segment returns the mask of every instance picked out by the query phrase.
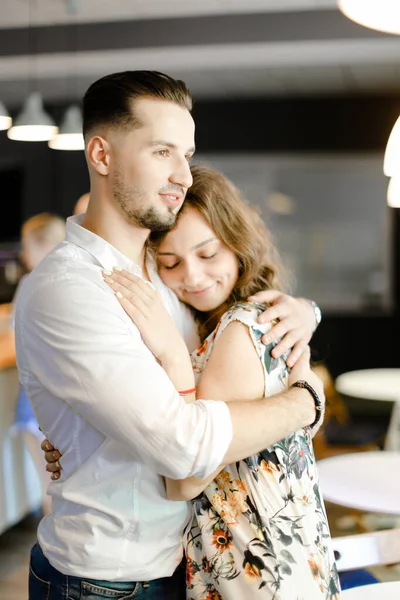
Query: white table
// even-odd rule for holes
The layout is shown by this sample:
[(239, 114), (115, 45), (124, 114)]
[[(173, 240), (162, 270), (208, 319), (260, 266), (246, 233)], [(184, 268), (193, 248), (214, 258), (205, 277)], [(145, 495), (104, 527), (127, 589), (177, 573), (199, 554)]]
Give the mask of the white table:
[(400, 451), (400, 368), (380, 368), (378, 369), (370, 369), (358, 370), (345, 373), (337, 377), (335, 381), (336, 390), (340, 393), (352, 397), (370, 400), (389, 402), (393, 402), (394, 404), (385, 443), (385, 449)]
[(392, 581), (390, 582), (384, 582), (362, 586), (345, 590), (342, 593), (342, 600), (399, 600), (400, 596), (400, 581)]
[(400, 368), (381, 368), (377, 369), (366, 369), (353, 371), (345, 373), (337, 377), (335, 381), (335, 386), (338, 392), (351, 396), (375, 400), (390, 401), (395, 402), (400, 400)]
[(380, 451), (372, 452), (358, 452), (331, 457), (319, 460), (317, 464), (322, 494), (325, 500), (344, 506), (360, 510), (387, 514), (400, 515), (400, 452)]

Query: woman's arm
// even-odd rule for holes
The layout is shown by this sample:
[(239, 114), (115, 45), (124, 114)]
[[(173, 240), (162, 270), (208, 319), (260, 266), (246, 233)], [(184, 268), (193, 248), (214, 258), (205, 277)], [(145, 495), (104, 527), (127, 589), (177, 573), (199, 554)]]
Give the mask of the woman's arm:
[[(153, 354), (157, 358), (178, 392), (185, 392), (195, 389), (195, 381), (189, 351), (172, 318), (166, 309), (159, 294), (152, 286), (139, 277), (124, 270), (123, 271), (103, 272), (104, 279), (114, 291), (117, 299), (125, 311), (138, 328), (145, 343)], [(181, 394), (187, 403), (195, 400), (195, 393), (188, 394)]]
[[(198, 384), (198, 397), (204, 399), (218, 398), (232, 404), (254, 402), (264, 402), (265, 373), (247, 326), (237, 321), (229, 324), (218, 338)], [(266, 399), (268, 403), (268, 422), (254, 422), (254, 427), (262, 429), (266, 448), (288, 435), (288, 429), (293, 432), (297, 427), (287, 428), (293, 417), (293, 402), (286, 402), (298, 388), (285, 390)], [(195, 497), (202, 492), (218, 473), (220, 469), (204, 481), (193, 477), (183, 480), (167, 480), (167, 496), (172, 500), (187, 500)], [(322, 402), (324, 398), (321, 381), (311, 369), (309, 348), (307, 347), (290, 372), (288, 380), (289, 386), (300, 380), (306, 380), (318, 393)], [(248, 432), (241, 421), (233, 418), (234, 436), (248, 436)], [(282, 414), (282, 405), (287, 404), (287, 415)], [(301, 390), (307, 394), (307, 390)]]
[[(227, 326), (215, 344), (212, 353), (202, 374), (198, 385), (197, 392), (199, 398), (206, 399), (218, 398), (227, 402), (252, 400), (264, 397), (264, 371), (251, 338), (249, 328), (239, 321), (234, 321)], [(201, 493), (223, 468), (223, 465), (205, 480), (194, 477), (182, 480), (173, 480), (166, 477), (166, 485), (167, 497), (171, 500), (191, 500)]]

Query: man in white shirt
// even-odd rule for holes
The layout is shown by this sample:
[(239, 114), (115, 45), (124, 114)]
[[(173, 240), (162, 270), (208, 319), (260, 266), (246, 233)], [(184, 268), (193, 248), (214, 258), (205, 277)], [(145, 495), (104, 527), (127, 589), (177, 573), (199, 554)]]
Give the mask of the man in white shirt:
[[(137, 71), (107, 75), (90, 86), (83, 99), (85, 150), (90, 177), (90, 201), (86, 214), (68, 218), (66, 240), (50, 253), (31, 274), (16, 310), (16, 337), (17, 361), (21, 382), (25, 386), (44, 435), (63, 453), (61, 480), (49, 486), (53, 511), (39, 523), (37, 544), (32, 548), (29, 586), (30, 600), (95, 598), (178, 599), (185, 597), (181, 534), (190, 516), (190, 504), (166, 500), (162, 476), (179, 479), (191, 476), (206, 478), (221, 464), (231, 463), (261, 450), (294, 431), (315, 421), (315, 400), (306, 389), (295, 388), (269, 399), (243, 403), (214, 401), (185, 403), (102, 278), (101, 271), (119, 265), (149, 280), (161, 295), (191, 351), (199, 340), (191, 313), (159, 279), (154, 263), (145, 246), (149, 232), (171, 228), (191, 182), (189, 161), (194, 152), (194, 123), (190, 113), (192, 101), (184, 83), (157, 72)], [(281, 316), (274, 306), (267, 317)], [(300, 341), (295, 335), (290, 344)]]

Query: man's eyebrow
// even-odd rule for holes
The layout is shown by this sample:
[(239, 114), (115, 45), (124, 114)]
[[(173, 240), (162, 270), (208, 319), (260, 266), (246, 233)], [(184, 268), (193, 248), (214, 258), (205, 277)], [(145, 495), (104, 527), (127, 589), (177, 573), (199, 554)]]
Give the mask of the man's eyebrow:
[[(204, 246), (213, 241), (216, 241), (217, 239), (216, 237), (212, 237), (190, 248), (190, 250), (196, 250)], [(167, 252), (157, 252), (158, 256), (176, 256), (176, 254), (175, 253)]]
[[(151, 147), (158, 146), (165, 146), (171, 149), (177, 149), (177, 147), (175, 144), (168, 142), (164, 140), (156, 140), (154, 141), (149, 143), (150, 148)], [(194, 154), (195, 150), (195, 147), (192, 147), (188, 149), (187, 153)]]

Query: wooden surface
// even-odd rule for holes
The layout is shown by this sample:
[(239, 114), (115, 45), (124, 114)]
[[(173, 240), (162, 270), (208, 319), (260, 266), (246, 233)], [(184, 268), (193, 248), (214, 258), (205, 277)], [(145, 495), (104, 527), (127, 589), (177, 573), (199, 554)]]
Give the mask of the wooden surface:
[(6, 369), (15, 366), (16, 362), (14, 335), (10, 326), (11, 304), (0, 304), (0, 369)]

